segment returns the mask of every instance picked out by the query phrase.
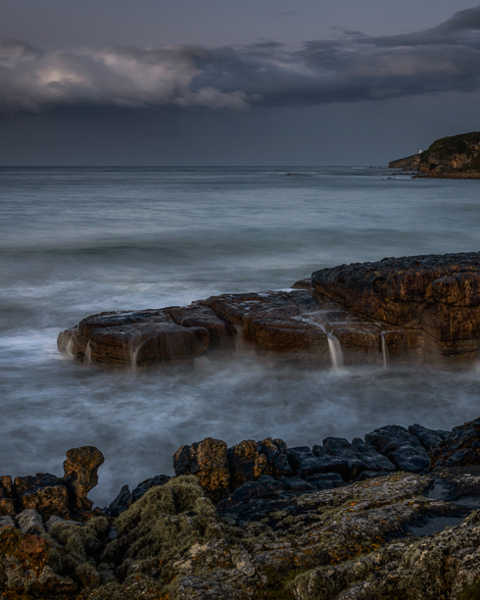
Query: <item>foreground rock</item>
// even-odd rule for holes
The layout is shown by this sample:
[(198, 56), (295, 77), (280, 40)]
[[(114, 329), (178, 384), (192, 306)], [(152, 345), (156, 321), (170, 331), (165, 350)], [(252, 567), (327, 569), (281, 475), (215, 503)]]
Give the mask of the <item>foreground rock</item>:
[(480, 178), (480, 132), (472, 132), (446, 137), (436, 140), (427, 150), (420, 154), (389, 162), (389, 168), (398, 168), (417, 171), (424, 176), (440, 178), (451, 178), (474, 179)]
[[(473, 600), (480, 593), (480, 457), (478, 452), (480, 423), (478, 419), (448, 432), (431, 430), (416, 424), (408, 428), (388, 425), (352, 441), (330, 437), (317, 446), (289, 448), (280, 440), (244, 441), (232, 447), (211, 438), (179, 449), (174, 457), (175, 470), (193, 473), (174, 477), (158, 476), (141, 483), (131, 494), (125, 485), (106, 516), (99, 510), (89, 512), (85, 494), (97, 482), (96, 470), (103, 457), (93, 446), (68, 451), (64, 479), (41, 473), (31, 479), (46, 489), (64, 485), (71, 496), (69, 506), (84, 510), (81, 521), (53, 516), (43, 510), (48, 503), (48, 494), (35, 509), (22, 509), (9, 478), (2, 477), (4, 498), (13, 497), (14, 513), (0, 518), (0, 597), (4, 600), (33, 600), (41, 597), (56, 600), (124, 600), (142, 598), (149, 600), (225, 600), (249, 598), (256, 600), (375, 600), (400, 598), (407, 600)], [(428, 449), (433, 460), (428, 466), (422, 463)], [(399, 468), (418, 470), (419, 463), (424, 473), (409, 473)]]

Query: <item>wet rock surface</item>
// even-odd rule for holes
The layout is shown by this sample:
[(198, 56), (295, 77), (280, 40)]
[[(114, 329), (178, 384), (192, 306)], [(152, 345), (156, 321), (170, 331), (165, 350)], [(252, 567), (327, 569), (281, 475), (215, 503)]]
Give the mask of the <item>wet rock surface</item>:
[(473, 357), (480, 348), (480, 253), (462, 253), (454, 254), (388, 258), (372, 263), (358, 263), (317, 271), (312, 276), (312, 283), (318, 293), (328, 297), (353, 311), (374, 319), (400, 327), (407, 337), (414, 331), (422, 332), (423, 345), (418, 351), (426, 358), (454, 357), (461, 358)]
[[(138, 598), (171, 600), (251, 598), (255, 600), (359, 600), (388, 599), (465, 600), (474, 596), (480, 570), (480, 466), (476, 449), (480, 435), (477, 419), (450, 432), (429, 430), (417, 424), (405, 428), (389, 424), (351, 442), (334, 436), (313, 447), (288, 448), (281, 439), (246, 440), (232, 447), (211, 438), (180, 448), (174, 456), (177, 477), (158, 475), (139, 484), (132, 493), (126, 485), (105, 514), (86, 503), (86, 494), (97, 481), (97, 470), (104, 457), (93, 447), (69, 450), (63, 479), (45, 473), (12, 481), (2, 477), (4, 496), (13, 500), (14, 514), (0, 517), (0, 599), (5, 600), (33, 600), (40, 597), (62, 600), (121, 600)], [(83, 508), (82, 521), (51, 514), (51, 503), (24, 509), (19, 500), (30, 492), (59, 487), (67, 491), (70, 511)], [(390, 456), (403, 448), (425, 454), (428, 446), (433, 461), (422, 473), (404, 472)], [(468, 465), (446, 464), (459, 452)]]
[(471, 360), (480, 354), (480, 253), (461, 253), (454, 254), (388, 258), (372, 263), (358, 263), (320, 270), (313, 273), (312, 278), (295, 283), (295, 290), (220, 295), (197, 301), (186, 307), (172, 307), (132, 312), (103, 313), (89, 317), (59, 335), (58, 346), (61, 352), (90, 364), (132, 368), (172, 361), (192, 359), (207, 352), (255, 351), (259, 355), (315, 366), (339, 366), (343, 364), (387, 364), (389, 357), (420, 361)]

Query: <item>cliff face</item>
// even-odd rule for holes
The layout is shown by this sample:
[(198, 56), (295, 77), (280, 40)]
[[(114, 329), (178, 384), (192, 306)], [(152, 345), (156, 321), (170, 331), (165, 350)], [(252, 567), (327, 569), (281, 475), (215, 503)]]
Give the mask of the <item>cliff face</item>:
[(417, 170), (424, 176), (440, 178), (469, 178), (473, 179), (480, 178), (480, 132), (472, 132), (446, 137), (436, 140), (427, 150), (420, 154), (389, 162), (389, 168), (401, 168), (407, 170)]
[(480, 178), (480, 132), (472, 132), (470, 133), (442, 138), (436, 141), (421, 155), (419, 163), (419, 171), (431, 177)]
[(419, 168), (420, 158), (421, 154), (417, 154), (389, 162), (389, 168), (399, 168), (404, 170), (408, 170), (417, 171)]

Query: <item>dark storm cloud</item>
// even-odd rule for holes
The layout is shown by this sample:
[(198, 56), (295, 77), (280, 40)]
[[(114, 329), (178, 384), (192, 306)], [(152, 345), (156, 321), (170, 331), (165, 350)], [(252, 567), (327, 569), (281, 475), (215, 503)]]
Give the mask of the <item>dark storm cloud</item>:
[(371, 37), (357, 32), (343, 32), (335, 37), (306, 42), (300, 50), (292, 51), (275, 41), (239, 47), (234, 46), (212, 49), (184, 46), (145, 50), (133, 47), (110, 46), (100, 50), (87, 49), (44, 53), (24, 42), (12, 39), (0, 41), (0, 110), (4, 112), (34, 112), (63, 106), (90, 105), (205, 107), (213, 109), (243, 109), (252, 104), (275, 105), (309, 105), (325, 103), (399, 97), (441, 91), (472, 91), (480, 88), (480, 6), (457, 13), (438, 27), (410, 34)]

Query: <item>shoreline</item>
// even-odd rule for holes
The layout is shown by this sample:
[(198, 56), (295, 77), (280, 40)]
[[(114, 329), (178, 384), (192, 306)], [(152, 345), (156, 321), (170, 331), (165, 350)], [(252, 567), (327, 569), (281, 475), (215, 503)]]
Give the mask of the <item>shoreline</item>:
[[(440, 546), (446, 555), (480, 540), (480, 418), (449, 430), (430, 430), (417, 424), (406, 428), (390, 424), (349, 442), (343, 438), (327, 437), (321, 446), (288, 448), (281, 439), (245, 440), (230, 448), (223, 441), (210, 438), (180, 447), (174, 455), (175, 477), (157, 476), (143, 482), (131, 492), (126, 485), (106, 510), (93, 507), (86, 494), (98, 483), (97, 471), (104, 459), (100, 451), (92, 446), (68, 450), (62, 479), (48, 474), (0, 480), (0, 536), (2, 573), (16, 573), (3, 580), (9, 599), (34, 598), (48, 591), (48, 598), (66, 600), (81, 597), (87, 600), (138, 598), (178, 600), (203, 599), (209, 588), (217, 590), (212, 597), (221, 600), (238, 597), (304, 600), (345, 598), (341, 594), (350, 589), (348, 598), (384, 597), (360, 595), (360, 590), (388, 589), (390, 594), (399, 593), (407, 580), (415, 587), (410, 568), (404, 564), (410, 555), (418, 557), (418, 548), (430, 548), (426, 556)], [(435, 565), (423, 564), (430, 578), (442, 577), (442, 592), (448, 600), (460, 598), (457, 574), (462, 577), (462, 589), (469, 586), (476, 591), (476, 573), (480, 573), (480, 556), (477, 552), (478, 570), (473, 569), (472, 558), (455, 559), (449, 567), (453, 579), (447, 584)], [(310, 596), (313, 581), (330, 581), (333, 576), (336, 583), (327, 596)], [(397, 571), (398, 558), (402, 560), (402, 572)]]

